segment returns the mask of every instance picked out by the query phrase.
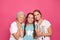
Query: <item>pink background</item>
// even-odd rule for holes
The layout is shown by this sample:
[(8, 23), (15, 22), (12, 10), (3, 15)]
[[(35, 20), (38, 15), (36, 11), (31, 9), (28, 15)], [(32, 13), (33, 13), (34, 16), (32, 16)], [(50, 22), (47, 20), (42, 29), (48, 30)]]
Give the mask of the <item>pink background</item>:
[(53, 36), (52, 34), (51, 40), (60, 40), (60, 17), (59, 19), (60, 15), (60, 0), (0, 0), (0, 40), (8, 40), (10, 35), (9, 29), (11, 22), (15, 20), (17, 12), (22, 11), (24, 11), (27, 15), (28, 12), (32, 12), (34, 9), (38, 9), (41, 10), (43, 17), (43, 18), (47, 19), (51, 22), (52, 26)]

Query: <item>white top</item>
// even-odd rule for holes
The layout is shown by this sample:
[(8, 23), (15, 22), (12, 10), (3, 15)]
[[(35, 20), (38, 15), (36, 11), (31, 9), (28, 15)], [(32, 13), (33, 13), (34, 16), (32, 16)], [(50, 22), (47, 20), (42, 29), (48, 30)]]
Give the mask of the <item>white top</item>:
[[(44, 19), (40, 26), (40, 28), (41, 32), (46, 33), (48, 33), (48, 29), (51, 25), (51, 23), (47, 20)], [(44, 39), (44, 36), (41, 36), (40, 38), (39, 36), (39, 40), (42, 40), (42, 37), (43, 37), (43, 40), (51, 40), (50, 39), (50, 37), (45, 37)], [(35, 24), (37, 24), (36, 22)]]
[[(12, 23), (10, 29), (10, 39), (8, 40), (16, 40), (13, 36), (12, 34), (16, 33), (18, 29), (17, 24), (15, 21), (13, 22)], [(19, 37), (19, 39), (17, 40), (22, 40), (24, 38)], [(23, 22), (22, 27), (22, 31), (24, 28), (24, 26), (23, 28), (24, 24)]]

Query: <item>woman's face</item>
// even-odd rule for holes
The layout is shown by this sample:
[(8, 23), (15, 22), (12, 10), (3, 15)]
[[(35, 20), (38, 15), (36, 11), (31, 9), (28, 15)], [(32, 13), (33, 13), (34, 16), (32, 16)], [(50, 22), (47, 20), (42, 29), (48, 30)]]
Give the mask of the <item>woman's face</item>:
[(34, 12), (35, 18), (36, 20), (40, 20), (41, 18), (41, 16), (39, 12)]
[(21, 16), (18, 16), (17, 20), (18, 18), (18, 22), (23, 23), (25, 18), (25, 16), (23, 15), (19, 15)]
[(28, 18), (27, 19), (28, 23), (33, 23), (34, 19), (32, 14), (29, 14)]

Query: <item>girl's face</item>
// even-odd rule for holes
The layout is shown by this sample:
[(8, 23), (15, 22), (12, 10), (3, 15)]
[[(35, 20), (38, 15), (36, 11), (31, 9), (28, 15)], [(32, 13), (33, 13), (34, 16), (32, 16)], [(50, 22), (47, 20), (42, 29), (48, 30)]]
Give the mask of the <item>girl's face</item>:
[(31, 23), (29, 24), (33, 23), (34, 19), (32, 14), (29, 14), (28, 18), (27, 19), (28, 23)]
[(41, 18), (41, 16), (39, 12), (34, 12), (35, 18), (36, 20), (40, 20)]

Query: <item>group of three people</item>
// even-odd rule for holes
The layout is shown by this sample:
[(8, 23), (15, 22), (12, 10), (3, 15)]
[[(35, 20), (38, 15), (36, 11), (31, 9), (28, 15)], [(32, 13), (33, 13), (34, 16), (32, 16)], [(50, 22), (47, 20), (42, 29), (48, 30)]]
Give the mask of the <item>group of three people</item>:
[(11, 24), (10, 31), (10, 39), (8, 40), (50, 40), (50, 36), (52, 35), (51, 23), (47, 20), (42, 18), (42, 14), (41, 14), (40, 10), (37, 9), (32, 12), (34, 13), (28, 13), (26, 17), (24, 13), (25, 12), (18, 12), (17, 16), (16, 17), (16, 21), (15, 21)]

